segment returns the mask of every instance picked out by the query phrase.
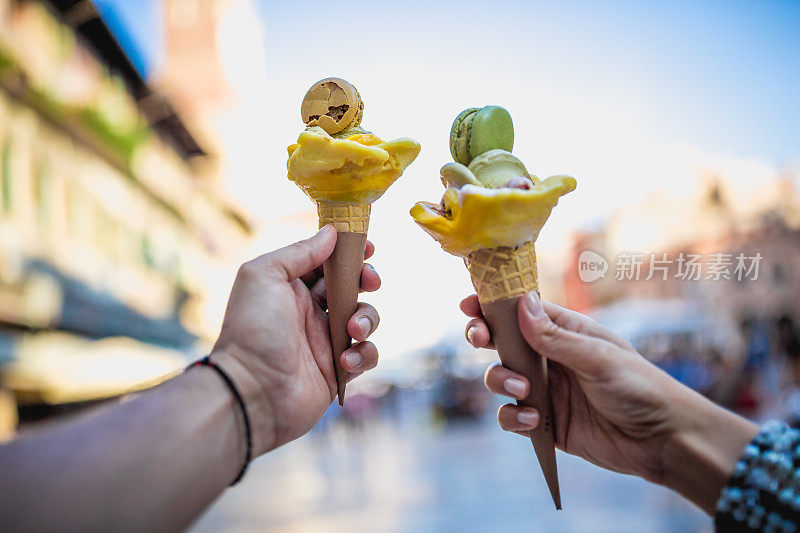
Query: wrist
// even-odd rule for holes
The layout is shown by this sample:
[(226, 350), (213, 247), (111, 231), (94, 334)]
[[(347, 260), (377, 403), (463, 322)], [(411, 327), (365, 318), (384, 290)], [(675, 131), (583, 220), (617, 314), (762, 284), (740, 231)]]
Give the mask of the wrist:
[(247, 367), (236, 347), (229, 346), (211, 353), (209, 358), (227, 373), (236, 387), (242, 399), (250, 421), (252, 445), (252, 458), (257, 457), (275, 448), (276, 436), (274, 418), (270, 402), (261, 385)]
[[(202, 439), (205, 444), (194, 448), (205, 448), (212, 440), (222, 447), (216, 448), (214, 454), (214, 468), (217, 475), (211, 476), (229, 484), (241, 470), (246, 460), (246, 437), (243, 431), (242, 415), (229, 387), (212, 368), (194, 364), (174, 380), (176, 393), (184, 403), (180, 422), (171, 424), (175, 426), (185, 424), (199, 431), (196, 438)], [(203, 413), (191, 419), (194, 412)], [(211, 466), (207, 472), (211, 474)]]
[(683, 495), (709, 514), (713, 515), (717, 501), (745, 447), (755, 437), (760, 429), (756, 424), (717, 405), (685, 387), (683, 393), (672, 405), (674, 422), (673, 430), (666, 440), (662, 452), (662, 462), (664, 474), (663, 484)]

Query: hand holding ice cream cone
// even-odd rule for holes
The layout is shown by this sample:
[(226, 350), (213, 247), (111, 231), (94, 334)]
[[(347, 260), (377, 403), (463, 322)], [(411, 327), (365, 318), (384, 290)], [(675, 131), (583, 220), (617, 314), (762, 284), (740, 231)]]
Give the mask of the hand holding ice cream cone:
[(412, 139), (402, 138), (386, 142), (360, 127), (364, 104), (357, 90), (347, 81), (337, 78), (328, 78), (315, 83), (308, 91), (301, 105), (301, 116), (308, 129), (301, 133), (296, 144), (289, 146), (288, 176), (316, 203), (320, 227), (330, 223), (338, 231), (338, 239), (333, 253), (324, 265), (331, 337), (337, 379), (339, 403), (344, 402), (346, 375), (340, 364), (340, 355), (352, 344), (347, 329), (347, 321), (357, 307), (360, 265), (363, 259), (372, 203), (380, 197), (414, 160), (419, 153), (420, 145)]
[(528, 378), (532, 384), (530, 395), (517, 403), (538, 409), (543, 422), (529, 433), (556, 507), (561, 508), (555, 454), (546, 360), (529, 347), (517, 326), (516, 313), (518, 301), (527, 292), (539, 290), (534, 242), (560, 196), (574, 190), (576, 183), (573, 177), (555, 176), (542, 181), (529, 174), (524, 164), (511, 153), (513, 146), (513, 128), (510, 115), (501, 107), (489, 106), (481, 109), (471, 108), (458, 115), (451, 130), (450, 147), (455, 162), (441, 168), (441, 180), (447, 189), (440, 203), (419, 202), (411, 210), (411, 215), (422, 228), (441, 244), (445, 251), (464, 258), (479, 300), (481, 308), (504, 366)]

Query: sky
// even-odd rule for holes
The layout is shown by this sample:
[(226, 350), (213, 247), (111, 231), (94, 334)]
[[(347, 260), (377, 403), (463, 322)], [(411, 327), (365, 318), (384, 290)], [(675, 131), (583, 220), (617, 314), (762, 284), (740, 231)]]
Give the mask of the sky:
[[(703, 170), (725, 174), (744, 198), (759, 182), (800, 163), (800, 2), (625, 1), (589, 2), (492, 1), (302, 2), (237, 0), (221, 22), (219, 45), (228, 81), (239, 92), (238, 107), (219, 127), (228, 144), (226, 187), (253, 215), (263, 230), (246, 254), (260, 253), (311, 233), (316, 222), (309, 202), (285, 176), (286, 148), (303, 128), (298, 116), (301, 98), (314, 81), (332, 75), (353, 81), (365, 101), (364, 126), (384, 139), (407, 136), (422, 142), (420, 157), (375, 206), (369, 234), (379, 250), (373, 263), (384, 276), (384, 289), (367, 299), (380, 308), (384, 322), (376, 337), (390, 355), (434, 342), (446, 330), (463, 327), (456, 302), (471, 289), (460, 259), (448, 256), (412, 223), (406, 212), (416, 200), (438, 201), (442, 192), (437, 169), (449, 161), (448, 134), (452, 120), (462, 108), (499, 104), (510, 110), (515, 122), (515, 152), (538, 177), (569, 173), (578, 179), (578, 189), (561, 200), (539, 238), (540, 261), (558, 267), (573, 231), (602, 223), (616, 208), (647, 200), (654, 195), (687, 196), (698, 187)], [(101, 10), (144, 76), (157, 77), (163, 58), (159, 0), (96, 0)]]
[[(566, 92), (578, 91), (584, 99), (602, 98), (610, 93), (633, 104), (644, 100), (653, 106), (654, 132), (709, 148), (765, 157), (781, 163), (800, 159), (800, 102), (796, 97), (800, 90), (800, 2), (712, 1), (502, 2), (403, 2), (394, 10), (373, 2), (305, 2), (302, 10), (290, 2), (262, 0), (256, 3), (265, 27), (265, 42), (268, 52), (268, 71), (294, 71), (299, 60), (311, 59), (308, 65), (353, 65), (355, 72), (372, 66), (386, 55), (388, 72), (394, 63), (410, 73), (426, 71), (418, 65), (420, 57), (432, 68), (466, 81), (488, 67), (497, 85), (520, 74), (535, 82), (561, 85)], [(94, 0), (144, 76), (150, 74), (162, 60), (160, 0)], [(343, 49), (358, 42), (367, 45), (351, 58), (342, 58)], [(346, 29), (336, 22), (343, 12), (349, 15)], [(318, 21), (308, 20), (308, 11), (318, 11)], [(347, 35), (356, 27), (358, 37)], [(474, 18), (481, 17), (479, 31)]]

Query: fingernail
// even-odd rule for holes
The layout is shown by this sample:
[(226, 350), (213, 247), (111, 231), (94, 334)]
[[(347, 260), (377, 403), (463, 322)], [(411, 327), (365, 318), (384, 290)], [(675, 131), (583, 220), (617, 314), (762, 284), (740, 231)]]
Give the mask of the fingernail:
[(478, 328), (475, 326), (470, 326), (467, 330), (466, 336), (470, 344), (474, 344), (474, 336), (476, 333)]
[(535, 318), (541, 318), (545, 316), (541, 301), (536, 291), (531, 291), (526, 295), (525, 300), (525, 306), (528, 312)]
[(363, 337), (366, 338), (370, 333), (372, 328), (372, 324), (370, 319), (366, 317), (361, 317), (357, 319), (357, 324), (362, 333)]
[(507, 378), (503, 384), (504, 389), (510, 394), (515, 397), (519, 398), (523, 396), (525, 392), (525, 383), (519, 379), (513, 378)]
[(350, 351), (345, 354), (345, 359), (348, 364), (351, 368), (357, 368), (362, 364), (363, 360), (361, 354), (356, 351)]
[(519, 423), (525, 426), (534, 427), (538, 425), (539, 417), (538, 412), (526, 411), (522, 411), (517, 414), (517, 419)]

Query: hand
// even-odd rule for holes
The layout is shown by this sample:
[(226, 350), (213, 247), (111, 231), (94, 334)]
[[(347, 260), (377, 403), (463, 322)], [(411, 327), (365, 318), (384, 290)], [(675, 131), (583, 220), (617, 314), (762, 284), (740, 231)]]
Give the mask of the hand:
[[(689, 454), (677, 442), (697, 442), (710, 449), (712, 436), (701, 433), (696, 420), (706, 415), (708, 420), (725, 420), (729, 433), (736, 426), (743, 430), (720, 447), (726, 450), (715, 463), (720, 471), (715, 487), (700, 496), (690, 494), (676, 481), (672, 486), (706, 508), (710, 499), (711, 506), (743, 446), (755, 433), (754, 426), (728, 421), (727, 416), (739, 418), (715, 406), (647, 361), (626, 342), (587, 317), (540, 300), (533, 291), (519, 301), (518, 316), (520, 329), (528, 343), (548, 360), (551, 398), (557, 447), (610, 470), (636, 475), (657, 483), (668, 484), (670, 473), (677, 463), (698, 464), (688, 460), (674, 460)], [(527, 396), (530, 385), (527, 379), (497, 364), (489, 368), (485, 376), (486, 387), (493, 392), (520, 399)], [(535, 409), (510, 404), (500, 407), (498, 421), (503, 429), (523, 434), (537, 425), (539, 416)], [(467, 338), (475, 347), (492, 347), (490, 333), (481, 313), (477, 297), (473, 295), (461, 302), (461, 310), (472, 318), (467, 327)]]
[[(337, 392), (325, 299), (325, 288), (321, 265), (332, 252), (336, 242), (336, 231), (330, 226), (325, 226), (314, 237), (261, 256), (241, 266), (232, 289), (220, 335), (210, 357), (231, 374), (238, 387), (242, 387), (253, 427), (255, 456), (304, 435), (319, 420), (333, 400)], [(342, 354), (341, 362), (352, 378), (376, 366), (378, 358), (377, 348), (366, 340), (379, 324), (379, 315), (371, 305), (361, 303), (348, 324), (348, 332), (357, 343)], [(380, 278), (370, 265), (365, 264), (361, 276), (361, 291), (376, 291), (380, 286)], [(368, 242), (364, 259), (374, 254), (374, 246)]]

